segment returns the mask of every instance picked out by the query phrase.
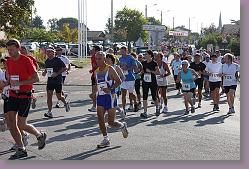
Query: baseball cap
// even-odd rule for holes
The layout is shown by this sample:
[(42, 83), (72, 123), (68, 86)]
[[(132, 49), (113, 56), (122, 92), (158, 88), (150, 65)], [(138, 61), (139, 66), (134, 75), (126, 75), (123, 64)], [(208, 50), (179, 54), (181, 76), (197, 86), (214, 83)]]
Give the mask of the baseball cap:
[(45, 50), (48, 52), (49, 51), (55, 52), (55, 51), (54, 47), (49, 47)]
[(189, 65), (189, 62), (187, 60), (183, 60), (181, 63), (182, 65), (186, 65), (184, 64)]

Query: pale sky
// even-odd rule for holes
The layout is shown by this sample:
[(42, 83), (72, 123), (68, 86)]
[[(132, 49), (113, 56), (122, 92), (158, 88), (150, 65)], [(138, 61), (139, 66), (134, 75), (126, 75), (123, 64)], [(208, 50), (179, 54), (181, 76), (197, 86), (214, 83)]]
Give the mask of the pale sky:
[[(114, 16), (115, 18), (116, 11), (121, 9), (126, 6), (129, 8), (136, 9), (140, 11), (145, 15), (145, 5), (148, 4), (148, 17), (153, 16), (160, 21), (160, 11), (163, 10), (163, 24), (167, 26), (173, 27), (173, 16), (175, 19), (174, 27), (176, 27), (184, 24), (186, 28), (189, 28), (189, 16), (191, 19), (191, 30), (195, 32), (198, 30), (199, 33), (201, 29), (201, 23), (203, 27), (207, 27), (213, 22), (217, 28), (219, 21), (219, 17), (220, 11), (222, 16), (222, 24), (230, 24), (230, 19), (239, 20), (240, 18), (240, 0), (114, 0)], [(55, 18), (59, 19), (63, 17), (73, 17), (78, 18), (78, 0), (35, 0), (35, 6), (37, 10), (37, 15), (41, 16), (44, 21), (45, 26), (49, 18)], [(97, 31), (104, 31), (107, 20), (111, 15), (111, 0), (87, 0), (87, 24), (89, 29)], [(155, 6), (152, 4), (157, 4)]]

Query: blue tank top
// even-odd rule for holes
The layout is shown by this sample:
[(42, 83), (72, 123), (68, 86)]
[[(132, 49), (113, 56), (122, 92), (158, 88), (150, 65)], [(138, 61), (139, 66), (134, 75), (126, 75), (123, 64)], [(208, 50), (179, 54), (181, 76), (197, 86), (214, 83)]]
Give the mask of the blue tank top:
[[(182, 69), (180, 73), (181, 73), (181, 77), (183, 84), (183, 85), (188, 84), (190, 85), (190, 89), (195, 88), (196, 88), (195, 82), (194, 81), (194, 77), (191, 70), (189, 68), (186, 74)], [(183, 89), (184, 91), (184, 86)]]
[[(108, 87), (109, 88), (113, 86), (114, 85), (114, 81), (110, 79), (108, 71), (110, 66), (108, 65), (107, 64), (104, 70), (105, 71), (100, 71), (99, 68), (96, 70), (96, 77), (98, 89), (98, 94), (100, 95), (104, 95), (104, 93), (100, 91), (100, 88), (104, 86), (104, 87)], [(113, 90), (112, 89), (111, 94), (114, 94), (115, 92), (115, 90)]]

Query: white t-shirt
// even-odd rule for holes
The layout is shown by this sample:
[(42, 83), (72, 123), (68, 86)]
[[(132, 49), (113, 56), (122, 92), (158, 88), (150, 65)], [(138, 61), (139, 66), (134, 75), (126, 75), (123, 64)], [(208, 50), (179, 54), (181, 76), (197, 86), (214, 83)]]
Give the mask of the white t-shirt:
[(181, 67), (181, 60), (177, 61), (175, 60), (172, 62), (172, 66), (174, 75), (178, 75), (179, 74), (179, 70)]
[(217, 62), (220, 62), (221, 64), (223, 57), (224, 56), (220, 56), (217, 58)]
[(209, 81), (212, 82), (218, 82), (222, 80), (221, 77), (220, 77), (217, 75), (222, 73), (222, 64), (219, 62), (215, 63), (209, 62), (209, 64), (208, 62), (205, 70), (210, 73), (212, 74), (210, 75), (209, 76)]
[[(70, 63), (70, 61), (66, 56), (62, 55), (58, 57), (63, 61), (63, 62), (66, 66), (67, 69), (68, 67), (68, 66)], [(67, 76), (67, 71), (64, 71), (62, 74), (62, 76)]]
[(224, 75), (223, 87), (224, 86), (228, 86), (237, 85), (237, 80), (235, 76), (235, 73), (240, 71), (240, 68), (238, 64), (234, 63), (233, 63), (229, 65), (228, 64), (224, 64), (222, 67), (222, 72)]
[[(10, 86), (6, 86), (3, 88), (3, 92), (2, 93), (7, 97), (9, 97), (9, 92)], [(1, 70), (0, 71), (0, 81), (6, 81), (5, 72)]]

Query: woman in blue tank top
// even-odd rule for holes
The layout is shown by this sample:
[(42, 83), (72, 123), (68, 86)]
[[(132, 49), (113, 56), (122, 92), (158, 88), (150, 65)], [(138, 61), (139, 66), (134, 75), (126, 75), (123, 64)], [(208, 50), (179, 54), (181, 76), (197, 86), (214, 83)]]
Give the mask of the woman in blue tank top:
[(177, 82), (183, 81), (182, 82), (182, 90), (184, 98), (185, 108), (186, 108), (185, 115), (189, 114), (189, 103), (191, 106), (191, 113), (194, 113), (195, 111), (195, 109), (192, 98), (195, 91), (196, 85), (195, 86), (195, 81), (198, 77), (198, 74), (193, 70), (189, 68), (189, 63), (187, 60), (183, 60), (182, 63), (182, 69), (179, 74), (177, 78)]

